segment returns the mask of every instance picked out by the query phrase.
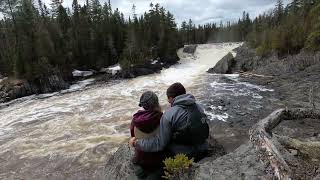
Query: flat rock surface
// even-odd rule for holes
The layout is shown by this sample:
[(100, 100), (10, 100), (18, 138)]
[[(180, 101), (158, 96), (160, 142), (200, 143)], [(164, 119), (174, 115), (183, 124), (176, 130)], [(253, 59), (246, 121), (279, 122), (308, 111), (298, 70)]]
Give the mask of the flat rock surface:
[(265, 168), (263, 164), (259, 161), (256, 150), (253, 147), (251, 143), (245, 143), (233, 152), (214, 160), (209, 159), (211, 158), (206, 159), (199, 163), (199, 168), (195, 170), (195, 175), (194, 179), (199, 180), (204, 180), (215, 179), (219, 180), (226, 179), (245, 179), (250, 180), (263, 179), (267, 176), (265, 172)]

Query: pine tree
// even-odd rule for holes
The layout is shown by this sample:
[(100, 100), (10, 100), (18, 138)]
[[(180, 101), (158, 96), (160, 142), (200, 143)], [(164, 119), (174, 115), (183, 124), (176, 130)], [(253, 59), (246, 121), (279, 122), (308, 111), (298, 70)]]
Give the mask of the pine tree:
[(275, 12), (276, 23), (279, 24), (280, 24), (284, 11), (283, 2), (282, 0), (277, 0), (277, 2)]
[(51, 0), (51, 4), (50, 4), (52, 9), (53, 15), (56, 17), (59, 11), (60, 6), (62, 6), (62, 0)]

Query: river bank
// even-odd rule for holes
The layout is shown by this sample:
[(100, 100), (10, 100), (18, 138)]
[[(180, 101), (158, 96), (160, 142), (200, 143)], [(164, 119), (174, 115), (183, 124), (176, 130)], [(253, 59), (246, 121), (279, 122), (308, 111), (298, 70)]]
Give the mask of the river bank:
[[(320, 52), (309, 52), (303, 51), (298, 54), (280, 58), (273, 54), (266, 57), (260, 57), (255, 54), (255, 51), (244, 45), (236, 50), (237, 56), (232, 60), (226, 57), (223, 64), (227, 64), (231, 61), (227, 69), (232, 73), (240, 73), (240, 76), (244, 82), (260, 85), (274, 90), (274, 93), (268, 98), (269, 102), (264, 105), (262, 112), (257, 112), (249, 117), (257, 120), (266, 117), (266, 113), (268, 114), (277, 109), (282, 108), (314, 108), (319, 109), (320, 105)], [(310, 155), (303, 153), (298, 149), (287, 147), (282, 149), (282, 153), (291, 170), (294, 179), (318, 179), (320, 174), (319, 167), (320, 160)], [(315, 119), (299, 119), (295, 121), (286, 121), (280, 124), (273, 132), (280, 136), (287, 137), (299, 140), (303, 142), (319, 142), (320, 138), (319, 132), (320, 126), (319, 120)], [(240, 147), (235, 153), (242, 150)], [(257, 168), (258, 173), (261, 169)], [(246, 127), (242, 130), (248, 130)], [(265, 166), (264, 172), (267, 171)], [(237, 118), (242, 118), (238, 116)]]
[[(130, 161), (131, 151), (126, 144), (129, 134), (128, 129), (132, 114), (138, 110), (137, 102), (142, 92), (152, 89), (159, 95), (160, 103), (166, 108), (165, 90), (171, 84), (178, 81), (184, 84), (189, 92), (195, 95), (199, 103), (203, 104), (210, 119), (211, 134), (216, 140), (212, 139), (212, 143), (220, 144), (219, 148), (213, 148), (213, 155), (203, 160), (196, 168), (194, 179), (211, 179), (215, 177), (219, 179), (236, 179), (241, 178), (258, 179), (267, 177), (266, 168), (259, 160), (259, 154), (248, 140), (248, 129), (254, 124), (277, 108), (286, 107), (291, 97), (291, 87), (297, 86), (295, 79), (300, 80), (303, 88), (318, 76), (315, 69), (314, 75), (298, 78), (293, 75), (283, 78), (279, 76), (268, 79), (270, 75), (252, 76), (254, 70), (245, 73), (233, 74), (211, 74), (205, 72), (230, 52), (237, 55), (235, 59), (242, 57), (249, 53), (243, 48), (231, 51), (241, 44), (225, 43), (223, 44), (206, 44), (198, 46), (194, 55), (182, 54), (180, 63), (174, 65), (167, 69), (163, 69), (160, 74), (153, 74), (131, 79), (117, 80), (106, 83), (96, 84), (78, 91), (47, 95), (43, 98), (33, 98), (17, 102), (0, 109), (0, 179), (15, 179), (27, 177), (34, 179), (107, 179), (125, 179), (132, 174)], [(317, 137), (317, 121), (313, 120), (282, 123), (276, 130), (279, 134), (290, 133), (294, 136), (313, 139)], [(290, 79), (292, 83), (287, 90), (287, 85), (280, 82)], [(308, 105), (307, 95), (303, 95), (304, 104)], [(308, 91), (299, 87), (297, 92)], [(287, 95), (282, 94), (282, 88), (286, 89)], [(313, 77), (304, 84), (306, 77)], [(278, 90), (277, 84), (281, 84), (284, 86)], [(250, 54), (246, 59), (252, 59)], [(308, 70), (307, 75), (312, 74)], [(293, 103), (298, 105), (299, 101)]]
[[(213, 133), (219, 142), (229, 150), (231, 146), (231, 153), (216, 160), (210, 158), (203, 163), (198, 170), (195, 179), (211, 179), (208, 177), (219, 177), (222, 179), (233, 179), (242, 178), (249, 179), (272, 178), (273, 172), (268, 165), (261, 163), (258, 158), (260, 155), (248, 140), (248, 130), (258, 121), (265, 117), (273, 111), (280, 108), (320, 108), (320, 58), (319, 53), (302, 52), (298, 54), (280, 58), (273, 54), (267, 57), (260, 57), (256, 55), (255, 51), (245, 45), (236, 49), (237, 54), (234, 58), (229, 54), (218, 63), (215, 68), (208, 70), (211, 72), (240, 73), (240, 77), (242, 81), (261, 86), (275, 91), (268, 93), (261, 101), (263, 105), (259, 111), (252, 112), (246, 108), (246, 103), (239, 103), (245, 110), (245, 114), (239, 114), (229, 119), (233, 122), (228, 125), (215, 123), (212, 125)], [(283, 155), (291, 170), (294, 179), (318, 179), (320, 174), (319, 167), (320, 160), (310, 155), (303, 153), (298, 149), (287, 147), (279, 146)], [(320, 138), (319, 132), (320, 126), (319, 120), (315, 119), (299, 119), (295, 121), (287, 121), (280, 124), (273, 132), (280, 136), (287, 137), (299, 140), (303, 142), (319, 142)], [(236, 135), (232, 138), (231, 142), (241, 146), (237, 149), (233, 150), (227, 135), (231, 133)], [(227, 133), (220, 133), (221, 130)], [(238, 100), (232, 99), (238, 102)], [(209, 170), (209, 173), (205, 171)]]
[[(201, 84), (208, 84), (206, 70), (239, 45), (235, 43), (223, 43), (219, 44), (211, 44), (199, 45), (197, 52), (193, 55), (182, 53), (180, 62), (158, 73), (130, 79), (112, 80), (107, 83), (101, 83), (95, 84), (81, 90), (65, 93), (54, 93), (29, 97), (21, 101), (17, 99), (16, 102), (0, 109), (0, 179), (17, 179), (27, 177), (33, 179), (103, 179), (105, 175), (104, 167), (108, 159), (121, 145), (126, 143), (129, 136), (129, 127), (133, 112), (139, 111), (138, 101), (143, 91), (152, 90), (158, 95), (163, 109), (167, 108), (167, 101), (165, 93), (168, 86), (179, 81), (192, 93), (197, 97), (203, 97), (206, 92)], [(217, 78), (212, 76), (213, 82)]]
[[(63, 75), (60, 73), (49, 75), (45, 77), (40, 77), (33, 80), (19, 79), (12, 77), (0, 77), (0, 103), (4, 103), (20, 98), (27, 96), (38, 94), (52, 93), (61, 91), (65, 93), (69, 91), (63, 91), (71, 88), (84, 81), (88, 79), (93, 79), (97, 83), (91, 82), (90, 84), (106, 83), (112, 80), (117, 80), (135, 78), (140, 76), (152, 74), (156, 73), (160, 73), (161, 69), (168, 68), (175, 64), (180, 60), (178, 56), (174, 57), (168, 57), (165, 59), (159, 59), (148, 62), (144, 64), (134, 65), (131, 67), (126, 69), (122, 69), (119, 65), (115, 65), (116, 67), (101, 68), (100, 70), (90, 70), (84, 71), (74, 70), (71, 74)], [(191, 47), (187, 46), (182, 49), (187, 49), (186, 53), (192, 54), (196, 49)]]
[[(320, 108), (320, 63), (319, 53), (311, 53), (303, 52), (297, 55), (280, 58), (274, 55), (267, 57), (260, 57), (255, 54), (255, 51), (244, 45), (234, 51), (238, 54), (235, 57), (228, 55), (219, 62), (215, 68), (219, 70), (219, 72), (234, 73), (230, 75), (222, 75), (214, 74), (209, 76), (206, 81), (211, 83), (205, 87), (206, 91), (205, 97), (199, 97), (200, 101), (206, 108), (207, 113), (213, 117), (225, 119), (221, 121), (214, 120), (210, 122), (211, 134), (224, 148), (228, 155), (219, 155), (220, 151), (217, 151), (218, 156), (214, 155), (205, 159), (197, 165), (194, 171), (194, 176), (189, 179), (231, 179), (259, 179), (272, 178), (273, 172), (268, 165), (264, 164), (259, 161), (259, 153), (249, 141), (248, 131), (252, 126), (275, 110), (281, 108), (292, 108), (299, 107), (308, 108), (313, 107)], [(282, 148), (282, 152), (291, 168), (295, 179), (313, 179), (319, 177), (319, 164), (320, 160), (302, 153), (298, 149)], [(309, 119), (300, 119), (296, 121), (288, 121), (281, 124), (275, 129), (275, 133), (282, 136), (286, 136), (308, 142), (319, 141), (320, 137), (319, 132), (320, 124), (319, 120)], [(113, 156), (118, 157), (116, 162), (112, 158), (107, 162), (106, 169), (107, 179), (125, 179), (125, 177), (130, 176), (130, 165), (125, 159), (130, 157), (130, 152), (123, 147)], [(214, 81), (210, 81), (210, 77), (214, 77), (219, 78)], [(116, 169), (121, 169), (122, 175), (118, 174)], [(117, 165), (115, 170), (111, 165)], [(200, 82), (198, 86), (204, 86)], [(237, 72), (239, 75), (232, 75)], [(214, 73), (213, 68), (210, 71)], [(251, 88), (243, 88), (246, 86)]]

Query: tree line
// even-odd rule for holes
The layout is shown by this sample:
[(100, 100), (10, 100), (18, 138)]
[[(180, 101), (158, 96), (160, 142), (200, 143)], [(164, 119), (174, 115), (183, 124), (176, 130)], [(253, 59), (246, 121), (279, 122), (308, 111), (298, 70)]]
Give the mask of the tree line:
[(92, 69), (97, 70), (118, 63), (124, 68), (129, 68), (134, 65), (141, 64), (157, 59), (163, 62), (173, 62), (177, 60), (176, 50), (186, 44), (197, 44), (217, 42), (240, 41), (247, 41), (262, 56), (274, 51), (280, 54), (290, 54), (299, 52), (303, 47), (312, 50), (320, 50), (320, 0), (294, 0), (285, 7), (282, 1), (278, 0), (274, 9), (259, 16), (252, 20), (248, 13), (244, 12), (241, 18), (235, 22), (208, 23), (203, 25), (195, 25), (190, 18), (189, 22), (185, 21), (178, 27), (172, 14), (158, 4), (150, 4), (150, 10), (139, 16), (135, 13), (136, 6), (132, 6), (132, 14), (128, 19), (117, 9), (113, 9), (110, 1), (102, 5), (98, 0), (87, 0), (84, 5), (80, 5), (77, 0), (73, 0), (71, 8), (62, 7), (62, 0), (52, 0), (50, 9), (40, 0), (0, 0), (0, 12), (5, 16), (0, 21), (0, 74), (8, 75), (31, 80), (59, 72), (65, 77), (69, 77), (73, 69), (87, 70)]
[(150, 4), (150, 10), (139, 17), (135, 14), (135, 6), (133, 6), (133, 14), (131, 18), (125, 19), (123, 14), (117, 9), (113, 10), (110, 2), (101, 5), (99, 0), (88, 0), (84, 5), (80, 5), (77, 0), (73, 0), (72, 9), (62, 7), (62, 0), (52, 0), (50, 9), (40, 0), (35, 1), (31, 0), (2, 0), (0, 3), (0, 11), (5, 16), (0, 21), (0, 73), (4, 74), (32, 80), (56, 73), (61, 73), (67, 77), (73, 69), (93, 69), (97, 70), (120, 62), (123, 68), (129, 68), (133, 65), (156, 59), (163, 61), (176, 61), (177, 57), (176, 52), (178, 48), (178, 29), (174, 19), (173, 15), (158, 4)]
[(292, 2), (285, 6), (282, 0), (277, 0), (275, 8), (265, 12), (252, 20), (247, 12), (243, 12), (243, 16), (236, 22), (229, 22), (217, 24), (213, 23), (195, 26), (190, 19), (189, 22), (183, 22), (180, 29), (180, 33), (184, 44), (193, 43), (221, 42), (236, 41), (247, 41), (251, 47), (256, 49), (258, 54), (263, 56), (274, 52), (281, 56), (299, 53), (303, 49), (311, 51), (320, 51), (320, 0), (292, 0)]
[(0, 73), (30, 80), (37, 79), (52, 74), (59, 73), (66, 77), (70, 76), (73, 69), (87, 70), (92, 69), (97, 70), (118, 63), (125, 69), (137, 64), (143, 64), (151, 60), (157, 59), (163, 62), (172, 63), (177, 62), (176, 50), (186, 44), (229, 41), (244, 41), (242, 30), (244, 23), (250, 22), (249, 15), (244, 13), (244, 17), (236, 24), (222, 24), (218, 27), (215, 23), (195, 26), (191, 19), (188, 23), (183, 22), (179, 29), (172, 14), (158, 4), (150, 4), (150, 10), (139, 17), (135, 12), (136, 6), (132, 6), (132, 14), (127, 20), (117, 8), (113, 10), (110, 1), (101, 5), (99, 0), (87, 0), (84, 5), (80, 5), (77, 0), (73, 0), (71, 9), (63, 7), (61, 0), (52, 0), (50, 9), (40, 0), (1, 0), (0, 5), (0, 12), (5, 16), (0, 21)]
[(201, 44), (205, 43), (228, 42), (236, 42), (245, 41), (248, 34), (251, 30), (252, 26), (252, 21), (248, 13), (244, 11), (242, 17), (236, 22), (231, 22), (229, 21), (224, 23), (221, 21), (218, 26), (216, 23), (209, 23), (202, 25), (197, 26), (193, 23), (191, 19), (187, 22), (183, 21), (179, 30), (180, 38), (183, 44)]
[(257, 49), (258, 54), (262, 55), (266, 55), (272, 52), (276, 52), (280, 55), (294, 54), (299, 53), (301, 49), (304, 49), (312, 51), (320, 50), (320, 0), (294, 0), (285, 7), (282, 0), (278, 0), (275, 8), (272, 10), (261, 15), (254, 19), (251, 25), (251, 32), (247, 35), (247, 40), (253, 48)]

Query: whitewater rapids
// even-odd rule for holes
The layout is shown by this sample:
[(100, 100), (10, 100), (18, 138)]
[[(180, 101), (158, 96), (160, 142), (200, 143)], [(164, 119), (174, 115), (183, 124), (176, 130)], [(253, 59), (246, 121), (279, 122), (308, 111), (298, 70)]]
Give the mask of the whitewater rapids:
[[(129, 126), (132, 114), (139, 109), (138, 104), (139, 97), (144, 91), (151, 90), (157, 93), (164, 108), (168, 106), (165, 95), (166, 88), (172, 83), (180, 82), (186, 86), (187, 90), (198, 98), (204, 98), (206, 93), (201, 87), (206, 84), (223, 89), (230, 89), (230, 93), (235, 93), (235, 88), (215, 82), (206, 82), (209, 75), (205, 72), (213, 66), (224, 56), (240, 45), (240, 43), (225, 43), (223, 44), (211, 44), (199, 45), (194, 56), (184, 54), (180, 49), (178, 53), (181, 58), (180, 63), (162, 71), (158, 74), (144, 76), (129, 80), (118, 81), (99, 86), (93, 86), (87, 89), (66, 94), (57, 93), (53, 96), (48, 98), (31, 98), (25, 101), (12, 104), (8, 107), (0, 109), (0, 179), (18, 178), (37, 179), (79, 179), (84, 178), (83, 173), (94, 179), (100, 176), (97, 172), (103, 168), (109, 155), (116, 150), (119, 145), (126, 142), (129, 136)], [(218, 115), (208, 112), (212, 120), (225, 120), (229, 118), (227, 114)], [(239, 90), (239, 95), (250, 92)], [(230, 79), (236, 79), (237, 75), (230, 75)], [(245, 87), (254, 88), (261, 88), (245, 85)], [(256, 94), (248, 94), (252, 97)]]

